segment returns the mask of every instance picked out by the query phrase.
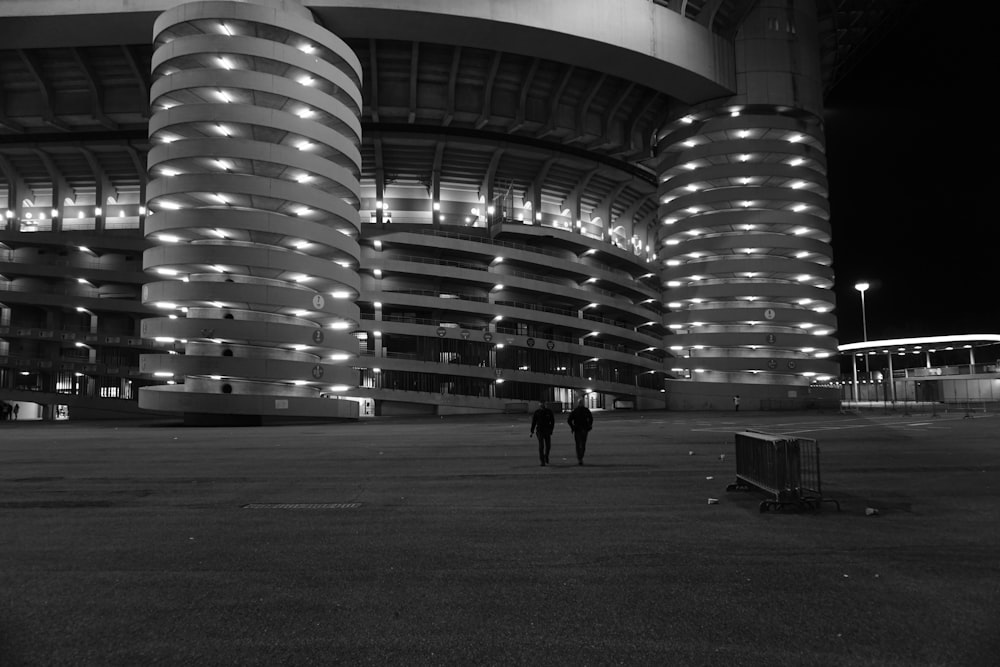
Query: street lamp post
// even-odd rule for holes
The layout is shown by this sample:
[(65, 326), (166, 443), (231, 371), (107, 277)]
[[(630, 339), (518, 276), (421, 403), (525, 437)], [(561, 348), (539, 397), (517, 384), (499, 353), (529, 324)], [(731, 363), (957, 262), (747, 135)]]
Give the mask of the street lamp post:
[[(863, 327), (863, 341), (868, 342), (866, 317), (865, 298), (865, 293), (870, 287), (870, 283), (862, 281), (855, 284), (855, 289), (859, 291), (861, 296), (862, 323)], [(864, 350), (865, 368), (866, 380), (870, 380), (869, 356), (867, 350)]]
[(867, 330), (865, 306), (865, 292), (870, 288), (870, 284), (867, 282), (860, 282), (855, 285), (855, 289), (859, 291), (861, 295), (862, 316), (863, 330), (863, 341), (867, 343)]

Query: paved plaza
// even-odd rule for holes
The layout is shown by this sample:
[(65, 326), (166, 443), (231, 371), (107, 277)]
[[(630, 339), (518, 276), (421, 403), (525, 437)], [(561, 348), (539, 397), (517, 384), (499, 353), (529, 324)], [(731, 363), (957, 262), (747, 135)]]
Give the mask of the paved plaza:
[[(1000, 416), (764, 413), (597, 413), (584, 466), (576, 465), (571, 434), (559, 414), (550, 466), (540, 467), (527, 416), (421, 418), (249, 428), (186, 428), (175, 423), (2, 423), (0, 431), (0, 666), (29, 665), (896, 665), (996, 665), (1000, 641)], [(726, 489), (735, 480), (734, 433), (746, 429), (818, 439), (825, 495), (840, 502), (816, 512), (760, 512), (760, 494)]]

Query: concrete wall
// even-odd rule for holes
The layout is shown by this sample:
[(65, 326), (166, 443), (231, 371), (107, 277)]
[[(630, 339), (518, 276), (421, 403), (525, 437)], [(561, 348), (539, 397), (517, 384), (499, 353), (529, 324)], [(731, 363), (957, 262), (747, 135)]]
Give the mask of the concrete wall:
[[(697, 23), (648, 0), (462, 0), (302, 0), (321, 24), (342, 38), (403, 39), (485, 48), (571, 63), (632, 80), (693, 104), (727, 95), (736, 90), (735, 57), (732, 45)], [(159, 13), (180, 3), (176, 0), (3, 0), (0, 4), (0, 43), (6, 48), (27, 48), (148, 43), (152, 36), (152, 24)]]
[(392, 401), (376, 400), (376, 417), (399, 416), (430, 415), (437, 414), (439, 407), (432, 404), (407, 403)]
[(808, 111), (821, 117), (823, 91), (820, 60), (819, 33), (816, 9), (813, 0), (798, 0), (794, 3), (783, 0), (759, 0), (741, 27), (735, 43), (738, 95), (729, 101), (748, 105), (787, 106)]
[(306, 4), (326, 27), (345, 38), (355, 36), (410, 40), (418, 33), (421, 40), (500, 50), (565, 62), (610, 73), (674, 95), (689, 103), (715, 98), (735, 88), (733, 51), (731, 45), (702, 26), (648, 0), (462, 0), (306, 0)]
[(820, 409), (838, 409), (840, 404), (838, 392), (835, 388), (792, 387), (779, 385), (749, 384), (723, 384), (681, 381), (672, 381), (667, 384), (667, 406), (669, 410), (682, 411), (735, 411), (733, 396), (740, 395), (740, 411)]

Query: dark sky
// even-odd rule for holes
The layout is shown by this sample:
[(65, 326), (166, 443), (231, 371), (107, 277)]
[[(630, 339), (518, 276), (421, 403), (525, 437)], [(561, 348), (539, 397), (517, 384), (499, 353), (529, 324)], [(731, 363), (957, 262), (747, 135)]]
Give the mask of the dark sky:
[(972, 333), (1000, 333), (1000, 225), (994, 207), (987, 208), (987, 192), (1000, 189), (994, 178), (993, 132), (997, 107), (992, 98), (997, 74), (986, 66), (996, 60), (990, 51), (997, 39), (986, 35), (987, 22), (976, 13), (925, 0), (912, 3), (886, 37), (827, 95), (825, 116), (840, 343), (862, 341), (861, 300), (853, 285), (863, 278), (873, 285), (865, 297), (869, 339)]

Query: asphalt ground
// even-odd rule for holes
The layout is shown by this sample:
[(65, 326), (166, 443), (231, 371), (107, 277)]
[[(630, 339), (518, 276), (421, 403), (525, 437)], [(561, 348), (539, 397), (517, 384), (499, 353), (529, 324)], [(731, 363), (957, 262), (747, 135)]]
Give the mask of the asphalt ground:
[[(597, 413), (584, 466), (577, 466), (570, 432), (559, 415), (550, 466), (541, 467), (526, 416), (391, 419), (344, 424), (237, 428), (188, 428), (170, 423), (2, 423), (0, 432), (0, 665), (822, 665), (998, 665), (1000, 644), (1000, 417), (854, 416), (834, 413)], [(819, 440), (824, 494), (841, 504), (823, 503), (821, 511), (758, 511), (762, 493), (726, 489), (735, 479), (734, 433), (746, 428)]]

